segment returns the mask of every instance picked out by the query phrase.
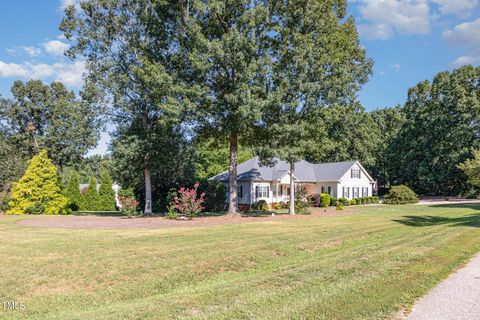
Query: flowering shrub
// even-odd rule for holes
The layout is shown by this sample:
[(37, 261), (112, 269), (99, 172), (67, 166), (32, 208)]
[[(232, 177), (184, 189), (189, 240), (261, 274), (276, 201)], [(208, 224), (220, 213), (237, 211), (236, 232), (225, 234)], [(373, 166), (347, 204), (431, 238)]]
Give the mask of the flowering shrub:
[(315, 193), (309, 195), (310, 205), (313, 207), (319, 207), (321, 202), (321, 198), (319, 194)]
[(183, 218), (191, 219), (202, 211), (205, 208), (201, 205), (204, 203), (205, 192), (201, 193), (198, 198), (197, 191), (199, 184), (197, 181), (192, 189), (183, 187), (178, 190), (178, 196), (175, 196), (171, 205), (177, 211), (179, 216)]
[(129, 217), (135, 216), (139, 214), (138, 205), (139, 207), (139, 202), (134, 199), (124, 196), (118, 196), (119, 201), (121, 206), (121, 209), (122, 213), (123, 213)]

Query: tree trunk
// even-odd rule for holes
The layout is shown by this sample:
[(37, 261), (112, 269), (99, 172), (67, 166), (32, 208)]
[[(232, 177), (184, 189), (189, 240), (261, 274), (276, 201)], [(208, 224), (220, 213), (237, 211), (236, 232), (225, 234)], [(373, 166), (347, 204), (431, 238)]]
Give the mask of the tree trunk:
[(230, 154), (229, 177), (229, 205), (228, 214), (239, 214), (237, 209), (238, 205), (237, 190), (237, 165), (238, 133), (235, 131), (231, 133), (230, 150)]
[(145, 206), (144, 215), (146, 216), (153, 215), (152, 208), (152, 202), (151, 181), (151, 174), (149, 169), (145, 169), (144, 171), (145, 185)]
[(290, 199), (289, 214), (291, 215), (295, 215), (295, 194), (294, 175), (294, 162), (290, 163)]

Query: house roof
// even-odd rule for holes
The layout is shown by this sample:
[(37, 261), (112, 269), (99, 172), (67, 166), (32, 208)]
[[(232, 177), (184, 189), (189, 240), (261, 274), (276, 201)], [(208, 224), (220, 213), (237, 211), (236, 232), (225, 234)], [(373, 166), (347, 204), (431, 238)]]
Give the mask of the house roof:
[[(314, 164), (303, 160), (295, 163), (295, 167), (294, 176), (301, 181), (338, 181), (357, 161), (355, 160), (342, 162), (322, 163)], [(286, 161), (279, 160), (277, 157), (273, 159), (274, 164), (272, 167), (268, 166), (261, 166), (257, 156), (238, 165), (237, 169), (238, 181), (263, 181), (278, 180), (284, 175), (289, 172), (290, 166)], [(211, 178), (210, 180), (227, 181), (229, 176), (228, 171), (225, 171)], [(364, 168), (360, 165), (362, 169), (366, 174), (369, 179), (373, 181)]]

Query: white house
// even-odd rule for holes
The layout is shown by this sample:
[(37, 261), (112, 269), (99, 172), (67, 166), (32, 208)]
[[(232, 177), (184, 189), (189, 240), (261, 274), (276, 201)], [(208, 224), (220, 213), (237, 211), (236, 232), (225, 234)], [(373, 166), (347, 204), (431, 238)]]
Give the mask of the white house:
[[(375, 182), (359, 161), (352, 161), (314, 164), (303, 160), (295, 164), (294, 175), (295, 185), (304, 185), (309, 193), (326, 193), (338, 198), (344, 197), (350, 199), (361, 197), (372, 196), (373, 188)], [(290, 191), (290, 167), (288, 163), (274, 158), (274, 166), (261, 166), (257, 156), (238, 165), (237, 171), (238, 177), (238, 185), (237, 192), (240, 211), (249, 209), (252, 204), (259, 200), (265, 200), (270, 204), (289, 201)], [(228, 185), (229, 174), (226, 170), (210, 179), (224, 182)]]

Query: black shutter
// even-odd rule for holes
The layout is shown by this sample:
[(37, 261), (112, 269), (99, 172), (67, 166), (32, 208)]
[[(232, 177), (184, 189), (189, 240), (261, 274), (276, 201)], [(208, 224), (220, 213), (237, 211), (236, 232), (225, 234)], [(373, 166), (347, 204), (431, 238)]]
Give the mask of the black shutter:
[(256, 186), (255, 189), (255, 197), (258, 198), (258, 196), (259, 186)]

